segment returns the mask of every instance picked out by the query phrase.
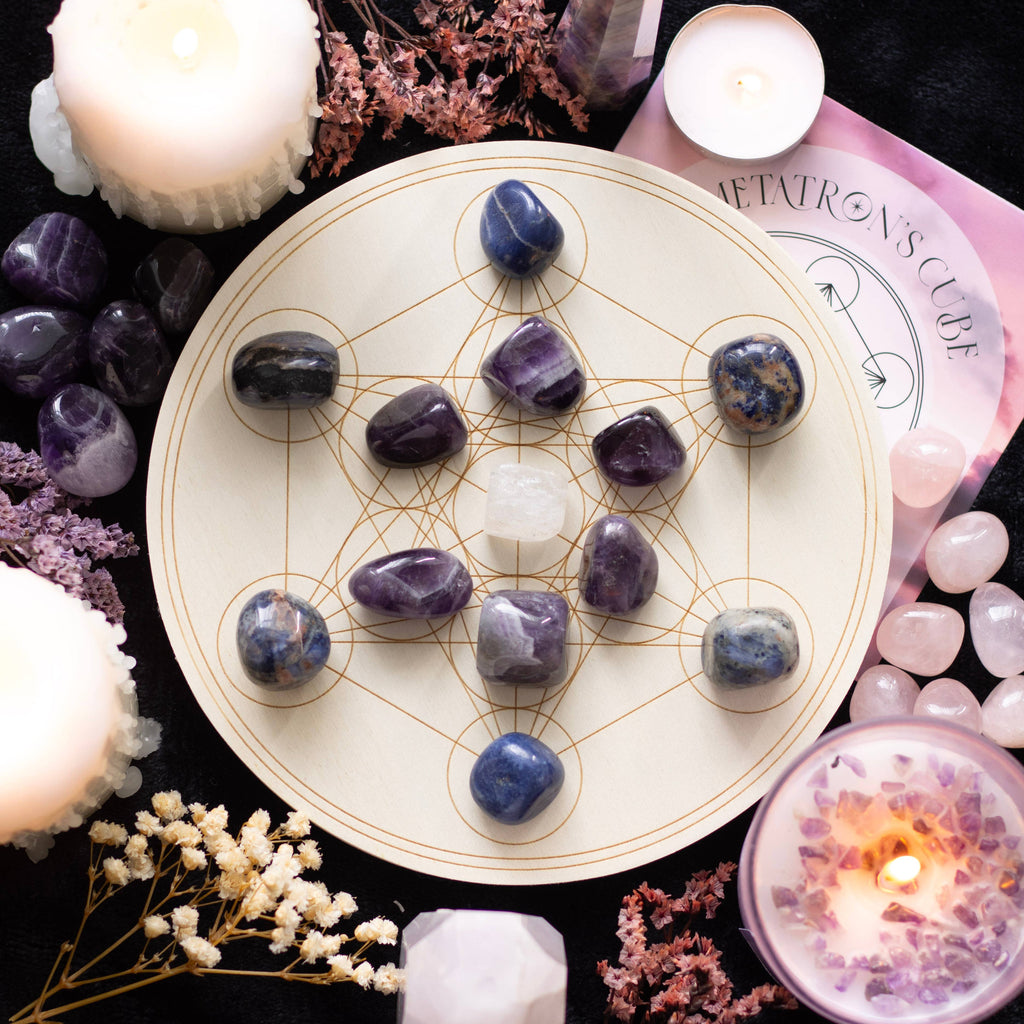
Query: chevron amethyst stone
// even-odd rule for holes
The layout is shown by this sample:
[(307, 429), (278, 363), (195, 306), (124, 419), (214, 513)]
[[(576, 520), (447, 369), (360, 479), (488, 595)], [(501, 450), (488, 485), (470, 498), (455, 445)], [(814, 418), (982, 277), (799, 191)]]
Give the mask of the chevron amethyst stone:
[(351, 575), (348, 582), (349, 593), (357, 602), (373, 611), (402, 618), (423, 619), (448, 616), (462, 609), (472, 594), (473, 582), (468, 571), (460, 560), (449, 552), (432, 548), (418, 548), (401, 551), (375, 559), (357, 568)]
[(154, 315), (140, 303), (129, 300), (117, 300), (103, 308), (93, 321), (89, 337), (88, 356), (97, 385), (120, 404), (130, 406), (143, 406), (158, 400), (162, 395), (173, 368), (174, 360)]
[(583, 398), (586, 388), (586, 377), (580, 361), (567, 341), (554, 326), (540, 316), (531, 316), (518, 325), (482, 362), (480, 374), (490, 390), (519, 408), (536, 415), (559, 415), (571, 411)]
[(251, 597), (242, 608), (236, 627), (236, 644), (243, 670), (252, 681), (269, 690), (286, 690), (299, 686), (313, 678), (325, 665), (330, 653), (331, 641), (326, 623), (321, 613), (308, 601), (282, 589), (274, 588), (261, 591)]
[(365, 433), (367, 445), (374, 458), (381, 464), (394, 467), (415, 467), (443, 460), (462, 450), (468, 439), (468, 429), (464, 419), (453, 399), (445, 389), (433, 383), (426, 383), (409, 389), (389, 401), (369, 418)]
[(622, 418), (603, 430), (593, 439), (591, 447), (598, 467), (604, 476), (613, 482), (629, 486), (648, 486), (665, 479), (682, 466), (686, 455), (685, 448), (677, 432), (657, 408), (648, 406), (640, 409)]
[(76, 311), (41, 305), (17, 307), (0, 315), (0, 381), (15, 394), (34, 399), (45, 398), (61, 387), (78, 379), (88, 364), (89, 319)]
[(106, 282), (108, 269), (108, 256), (105, 248), (96, 233), (80, 218), (65, 213), (54, 212), (39, 215), (11, 242), (0, 261), (3, 275), (13, 287), (34, 302), (85, 309), (95, 302)]
[(305, 409), (317, 406), (331, 398), (337, 383), (340, 365), (337, 349), (325, 339), (313, 333), (301, 331), (278, 331), (261, 336), (243, 345), (234, 356), (232, 363), (232, 382), (235, 394), (239, 401), (248, 406), (269, 409)]
[(610, 614), (624, 614), (634, 610), (648, 601), (654, 593), (658, 576), (658, 560), (654, 549), (630, 520), (620, 515), (610, 514), (599, 519), (590, 529), (585, 540), (578, 579), (581, 595), (590, 606)]
[(470, 791), (475, 802), (489, 816), (504, 824), (519, 824), (537, 816), (555, 799), (562, 787), (565, 775), (564, 768), (557, 754), (539, 739), (524, 733), (512, 732), (503, 734), (491, 742), (476, 759), (470, 774)]
[(476, 657), (477, 671), (486, 682), (497, 685), (548, 687), (563, 682), (567, 674), (566, 641), (569, 609), (565, 597), (552, 591), (502, 590), (487, 594), (482, 604), (477, 636)]
[(134, 286), (137, 297), (152, 309), (164, 333), (172, 337), (188, 334), (195, 325), (208, 303), (213, 291), (214, 271), (211, 261), (195, 244), (184, 238), (170, 237), (159, 243), (137, 266), (134, 276)]
[(497, 270), (510, 277), (521, 279), (539, 274), (551, 265), (564, 245), (564, 229), (546, 206), (526, 184), (511, 178), (498, 184), (489, 194), (485, 202), (480, 223), (480, 238), (484, 251)]

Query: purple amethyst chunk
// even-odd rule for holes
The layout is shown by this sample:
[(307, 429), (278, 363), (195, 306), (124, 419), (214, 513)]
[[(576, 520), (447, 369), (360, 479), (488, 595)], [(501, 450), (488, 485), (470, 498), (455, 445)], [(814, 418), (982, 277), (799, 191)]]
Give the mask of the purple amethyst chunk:
[(54, 307), (32, 305), (17, 308), (0, 315), (0, 381), (15, 394), (34, 399), (45, 398), (61, 387), (79, 378), (87, 364), (90, 321), (80, 313)]
[(162, 329), (169, 336), (185, 335), (192, 330), (211, 298), (214, 281), (214, 271), (211, 262), (195, 244), (183, 238), (171, 237), (160, 242), (135, 269), (134, 286), (137, 297), (152, 309)]
[(3, 275), (12, 286), (34, 302), (79, 308), (89, 307), (97, 299), (107, 280), (108, 258), (104, 246), (93, 230), (80, 218), (64, 213), (52, 212), (38, 216), (10, 243), (0, 262)]
[(558, 593), (520, 590), (501, 590), (487, 595), (483, 601), (477, 635), (476, 662), (477, 671), (486, 682), (499, 685), (547, 687), (560, 684), (567, 676), (566, 637), (569, 610), (567, 601)]
[(564, 245), (564, 229), (545, 205), (527, 185), (511, 178), (500, 183), (488, 194), (481, 217), (480, 226), (481, 243), (488, 258), (501, 273), (520, 279), (540, 274), (551, 265)]
[(462, 415), (450, 394), (444, 388), (432, 383), (426, 383), (409, 389), (389, 401), (369, 418), (366, 428), (366, 442), (373, 457), (382, 465), (398, 467), (415, 467), (443, 460), (461, 451), (468, 441), (468, 428)]
[(585, 540), (578, 579), (582, 598), (594, 608), (612, 614), (625, 614), (641, 606), (654, 594), (658, 576), (658, 558), (653, 548), (632, 522), (623, 516), (613, 514), (602, 517), (590, 529)]
[(561, 333), (551, 324), (539, 316), (532, 316), (521, 323), (483, 361), (480, 372), (484, 381), (493, 392), (517, 407), (536, 415), (559, 415), (571, 411), (583, 398), (586, 388), (586, 377), (579, 359)]
[(348, 587), (351, 596), (362, 605), (374, 611), (403, 618), (426, 619), (451, 615), (463, 608), (472, 594), (473, 582), (463, 563), (449, 552), (431, 548), (417, 548), (386, 555), (366, 563), (355, 570), (349, 578)]
[(605, 477), (615, 483), (630, 486), (648, 486), (662, 481), (681, 467), (685, 459), (685, 448), (677, 432), (657, 408), (648, 406), (636, 411), (622, 418), (603, 430), (593, 439), (591, 447), (598, 467)]
[(151, 312), (142, 304), (129, 300), (118, 300), (104, 307), (93, 321), (89, 337), (88, 356), (98, 386), (123, 406), (144, 406), (161, 398), (173, 368), (174, 359), (166, 344), (163, 333)]

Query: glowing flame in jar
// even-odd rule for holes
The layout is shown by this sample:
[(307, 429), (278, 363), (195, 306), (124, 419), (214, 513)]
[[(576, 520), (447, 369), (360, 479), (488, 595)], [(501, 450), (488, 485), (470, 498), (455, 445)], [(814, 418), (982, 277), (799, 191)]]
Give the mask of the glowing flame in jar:
[(174, 35), (171, 46), (174, 54), (185, 67), (191, 67), (196, 63), (199, 46), (199, 36), (196, 30), (190, 27), (184, 27)]
[(922, 869), (922, 864), (918, 858), (908, 853), (894, 858), (886, 863), (877, 874), (877, 883), (879, 888), (887, 892), (903, 892), (912, 891), (916, 886), (916, 881)]

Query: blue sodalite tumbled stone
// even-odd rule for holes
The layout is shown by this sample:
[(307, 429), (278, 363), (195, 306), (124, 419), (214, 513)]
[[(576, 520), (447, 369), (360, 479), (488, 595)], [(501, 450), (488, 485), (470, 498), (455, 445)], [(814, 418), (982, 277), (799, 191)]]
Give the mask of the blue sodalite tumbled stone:
[(310, 332), (298, 331), (280, 331), (261, 336), (243, 345), (234, 356), (232, 364), (232, 383), (237, 399), (247, 406), (272, 409), (297, 409), (312, 408), (325, 402), (332, 396), (338, 380), (340, 361), (336, 348), (325, 339)]
[(106, 250), (96, 233), (80, 218), (64, 213), (52, 212), (38, 216), (11, 242), (0, 261), (0, 269), (10, 284), (32, 301), (66, 307), (85, 308), (95, 303), (107, 280), (108, 258)]
[(64, 385), (79, 379), (88, 363), (89, 318), (77, 312), (48, 306), (35, 305), (16, 308), (0, 315), (0, 381), (15, 394), (34, 399), (45, 398)]
[(784, 679), (793, 674), (799, 659), (799, 644), (795, 623), (785, 611), (771, 607), (730, 608), (718, 614), (708, 623), (703, 635), (701, 653), (703, 671), (712, 682), (732, 686), (751, 686)]
[(330, 653), (331, 640), (326, 623), (321, 613), (308, 601), (283, 589), (271, 588), (253, 595), (242, 608), (236, 627), (236, 644), (243, 669), (250, 680), (267, 689), (286, 690), (299, 686), (313, 678), (325, 665)]
[(555, 752), (541, 741), (525, 733), (512, 732), (501, 735), (490, 743), (477, 758), (470, 773), (470, 790), (475, 803), (489, 816), (504, 824), (519, 824), (534, 818), (552, 803), (562, 787), (565, 776), (564, 767)]
[(597, 609), (612, 614), (626, 614), (646, 603), (654, 593), (658, 576), (658, 559), (655, 551), (633, 523), (624, 516), (612, 514), (600, 518), (590, 529), (585, 540), (578, 579), (581, 595), (588, 604)]
[(480, 370), (481, 376), (491, 391), (523, 410), (538, 415), (559, 415), (571, 411), (583, 398), (586, 388), (586, 377), (582, 366), (572, 347), (556, 328), (542, 317), (532, 316), (523, 321), (493, 350), (485, 357)]
[(178, 237), (170, 237), (160, 242), (138, 265), (134, 274), (135, 295), (152, 310), (165, 334), (171, 337), (184, 335), (191, 331), (205, 309), (212, 295), (215, 275), (211, 261), (192, 241)]
[(446, 390), (437, 384), (427, 383), (413, 387), (390, 400), (368, 419), (365, 433), (367, 445), (374, 458), (383, 465), (398, 467), (415, 467), (443, 460), (462, 450), (468, 439), (468, 427), (454, 400)]
[(553, 263), (564, 243), (564, 229), (546, 206), (526, 184), (510, 178), (498, 184), (489, 194), (485, 202), (480, 223), (481, 244), (490, 261), (502, 274), (521, 279), (541, 273)]
[(403, 618), (426, 619), (451, 615), (463, 608), (472, 594), (473, 582), (469, 572), (458, 558), (447, 551), (431, 548), (409, 549), (377, 558), (357, 568), (351, 575), (348, 582), (349, 592), (356, 601), (374, 611)]
[(88, 356), (97, 385), (120, 404), (130, 406), (143, 406), (156, 401), (162, 396), (174, 365), (174, 360), (154, 315), (140, 303), (129, 300), (118, 300), (105, 306), (93, 320), (89, 335)]
[(476, 657), (477, 671), (486, 682), (499, 685), (549, 687), (563, 682), (567, 674), (566, 639), (569, 609), (565, 598), (554, 592), (517, 590), (509, 589), (487, 594), (482, 604), (477, 636)]
[(710, 357), (708, 378), (713, 401), (721, 418), (735, 429), (747, 434), (763, 433), (780, 427), (799, 412), (803, 402), (804, 388), (802, 373), (794, 354), (782, 340), (772, 334), (760, 333), (739, 339), (718, 348)]
[(660, 411), (654, 407), (644, 407), (622, 418), (603, 430), (593, 439), (591, 447), (598, 467), (605, 477), (615, 483), (631, 486), (647, 486), (662, 481), (682, 466), (685, 459), (685, 448), (677, 432)]
[(46, 468), (58, 485), (71, 493), (85, 497), (98, 497), (112, 494), (124, 486), (132, 476), (137, 463), (137, 444), (131, 425), (113, 399), (98, 389), (85, 384), (73, 383), (58, 390), (43, 403), (38, 414), (39, 451)]

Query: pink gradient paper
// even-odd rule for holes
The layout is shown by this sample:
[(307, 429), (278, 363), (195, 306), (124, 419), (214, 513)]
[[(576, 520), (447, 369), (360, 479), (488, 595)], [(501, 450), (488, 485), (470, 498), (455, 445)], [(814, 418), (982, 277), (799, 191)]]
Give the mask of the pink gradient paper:
[[(1024, 389), (1020, 385), (1024, 295), (1015, 270), (1024, 242), (1024, 212), (827, 97), (804, 143), (783, 157), (754, 167), (709, 161), (689, 144), (670, 119), (659, 74), (616, 151), (665, 168), (708, 189), (764, 227), (811, 273), (837, 314), (841, 326), (866, 353), (864, 371), (877, 398), (889, 444), (912, 426), (936, 426), (961, 438), (969, 455), (958, 487), (943, 505), (918, 511), (895, 501), (893, 548), (883, 610), (916, 598), (927, 578), (923, 562), (923, 545), (938, 522), (967, 510), (1024, 415)], [(823, 267), (850, 277), (840, 288)], [(852, 303), (840, 294), (844, 288), (860, 300), (854, 317)], [(902, 401), (895, 406), (885, 401), (896, 388)]]

